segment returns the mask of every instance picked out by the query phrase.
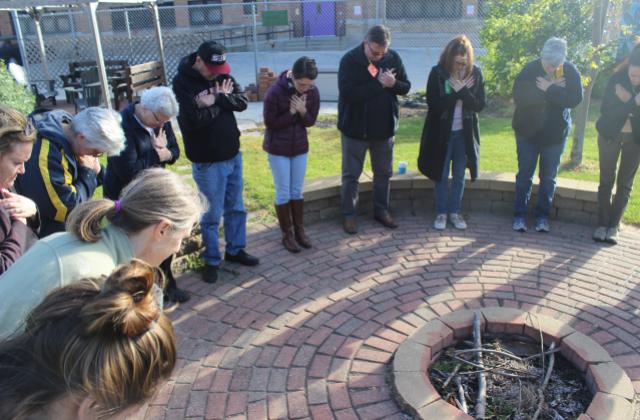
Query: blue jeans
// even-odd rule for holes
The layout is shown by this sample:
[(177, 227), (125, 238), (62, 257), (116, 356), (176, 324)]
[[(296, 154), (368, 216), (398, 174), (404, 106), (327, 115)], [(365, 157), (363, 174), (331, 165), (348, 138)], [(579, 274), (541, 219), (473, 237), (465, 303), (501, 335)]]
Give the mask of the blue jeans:
[(517, 137), (518, 172), (516, 176), (516, 185), (514, 209), (514, 217), (526, 217), (532, 188), (532, 179), (540, 159), (538, 201), (535, 210), (535, 218), (548, 218), (556, 186), (556, 178), (561, 158), (566, 142), (566, 136), (561, 143), (553, 145), (539, 145)]
[(275, 202), (276, 205), (286, 204), (291, 200), (298, 200), (303, 198), (303, 187), (307, 161), (307, 153), (292, 157), (279, 156), (268, 153), (268, 159), (274, 181), (276, 193)]
[[(459, 213), (464, 190), (465, 180), (465, 172), (467, 159), (466, 154), (465, 141), (462, 129), (451, 133), (447, 148), (441, 180), (435, 184), (435, 192), (436, 210), (437, 214), (455, 213)], [(452, 169), (452, 174), (451, 189), (449, 186), (449, 180), (450, 166)]]
[(192, 163), (192, 171), (193, 177), (199, 189), (209, 202), (209, 208), (203, 215), (201, 219), (201, 225), (203, 241), (205, 245), (204, 260), (207, 265), (219, 265), (221, 261), (221, 255), (218, 244), (218, 230), (221, 217), (224, 217), (224, 231), (226, 246), (226, 253), (235, 255), (246, 246), (246, 213), (243, 202), (242, 156), (240, 151), (235, 157), (226, 161), (211, 163)]

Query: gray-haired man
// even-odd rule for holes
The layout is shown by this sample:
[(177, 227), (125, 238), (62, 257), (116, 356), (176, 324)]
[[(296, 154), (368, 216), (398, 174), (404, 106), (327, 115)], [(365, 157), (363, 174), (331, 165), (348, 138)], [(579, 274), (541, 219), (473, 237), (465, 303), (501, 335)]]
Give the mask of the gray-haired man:
[(553, 37), (545, 42), (540, 58), (528, 63), (517, 76), (513, 88), (513, 96), (516, 107), (512, 123), (517, 142), (518, 170), (515, 195), (513, 229), (522, 232), (527, 231), (526, 218), (531, 192), (533, 175), (540, 160), (538, 200), (535, 211), (536, 224), (535, 229), (539, 232), (546, 232), (550, 230), (548, 219), (555, 190), (557, 171), (571, 125), (570, 109), (578, 105), (582, 100), (582, 88), (580, 74), (574, 64), (565, 61), (567, 48), (566, 41)]
[(366, 151), (369, 149), (374, 178), (373, 183), (374, 219), (389, 228), (397, 227), (389, 212), (389, 180), (392, 174), (393, 140), (398, 125), (399, 111), (397, 96), (407, 94), (411, 86), (406, 74), (402, 61), (398, 53), (390, 49), (390, 33), (386, 27), (379, 25), (370, 28), (363, 42), (343, 56), (340, 63), (338, 77), (339, 93), (338, 116), (338, 127), (342, 134), (342, 172), (341, 205), (344, 218), (344, 230), (351, 235), (357, 232), (356, 216), (358, 196), (358, 180), (362, 172)]

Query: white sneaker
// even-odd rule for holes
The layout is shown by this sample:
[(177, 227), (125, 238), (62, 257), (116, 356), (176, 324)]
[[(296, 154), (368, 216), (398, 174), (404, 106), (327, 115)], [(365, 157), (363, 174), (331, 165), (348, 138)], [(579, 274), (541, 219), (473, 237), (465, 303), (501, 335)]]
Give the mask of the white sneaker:
[(618, 228), (608, 228), (605, 240), (607, 243), (614, 244), (614, 245), (618, 243), (618, 236), (619, 232)]
[(596, 229), (592, 236), (593, 240), (597, 242), (605, 242), (607, 233), (607, 227), (601, 226), (597, 228)]
[(449, 215), (449, 219), (453, 225), (456, 229), (463, 230), (467, 229), (467, 225), (465, 221), (462, 216), (458, 213), (453, 213)]
[(438, 214), (434, 222), (434, 228), (437, 230), (443, 230), (446, 228), (447, 220), (447, 214)]

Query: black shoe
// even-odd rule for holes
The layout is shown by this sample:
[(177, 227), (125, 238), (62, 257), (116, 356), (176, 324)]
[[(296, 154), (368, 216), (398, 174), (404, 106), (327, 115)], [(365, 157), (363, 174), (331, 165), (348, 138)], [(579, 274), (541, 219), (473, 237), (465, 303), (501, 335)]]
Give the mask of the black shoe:
[(187, 302), (191, 296), (189, 292), (183, 289), (174, 288), (170, 288), (165, 291), (165, 299), (172, 302), (181, 303)]
[(259, 259), (247, 253), (243, 250), (241, 250), (235, 255), (231, 255), (225, 252), (225, 261), (236, 262), (242, 265), (249, 266), (255, 266), (259, 264)]
[(218, 279), (218, 266), (210, 265), (205, 265), (205, 266), (202, 273), (202, 280), (207, 283), (211, 283), (209, 284), (215, 283)]

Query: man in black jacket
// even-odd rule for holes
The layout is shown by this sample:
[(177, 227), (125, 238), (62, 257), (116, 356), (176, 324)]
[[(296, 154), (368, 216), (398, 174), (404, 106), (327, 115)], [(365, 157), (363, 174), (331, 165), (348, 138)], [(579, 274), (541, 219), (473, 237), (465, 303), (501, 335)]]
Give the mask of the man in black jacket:
[(358, 181), (361, 174), (367, 149), (370, 151), (371, 161), (374, 177), (373, 183), (374, 219), (390, 229), (397, 227), (389, 212), (389, 180), (392, 174), (393, 140), (398, 124), (399, 112), (397, 96), (409, 93), (410, 85), (402, 61), (397, 52), (389, 49), (390, 33), (386, 27), (380, 25), (370, 28), (362, 43), (345, 54), (341, 60), (338, 75), (339, 94), (338, 115), (338, 127), (342, 134), (342, 170), (341, 205), (344, 218), (344, 230), (351, 235), (357, 233), (356, 212), (358, 197)]
[(220, 218), (224, 216), (224, 225), (226, 249), (224, 259), (250, 266), (258, 265), (259, 260), (245, 252), (246, 238), (246, 215), (242, 194), (243, 190), (242, 159), (239, 149), (240, 134), (234, 113), (244, 111), (247, 107), (248, 100), (230, 73), (230, 67), (226, 60), (226, 51), (223, 45), (213, 41), (202, 43), (197, 51), (182, 59), (173, 82), (173, 87), (180, 109), (178, 120), (184, 141), (186, 156), (191, 160), (193, 177), (200, 190), (209, 200), (209, 208), (201, 218), (201, 228), (205, 250), (203, 256), (206, 264), (203, 274), (203, 281), (210, 283), (217, 281), (221, 256), (218, 245), (218, 229)]
[(516, 77), (513, 88), (515, 108), (512, 124), (517, 141), (518, 171), (516, 178), (513, 229), (522, 232), (527, 231), (526, 218), (532, 186), (533, 176), (539, 160), (540, 164), (539, 174), (540, 182), (538, 193), (538, 200), (535, 211), (535, 229), (539, 232), (548, 232), (550, 228), (548, 220), (556, 185), (556, 178), (562, 154), (571, 125), (570, 109), (576, 107), (582, 100), (582, 86), (580, 73), (572, 63), (565, 61), (567, 48), (565, 40), (553, 37), (546, 41), (541, 53), (541, 58), (528, 63)]

